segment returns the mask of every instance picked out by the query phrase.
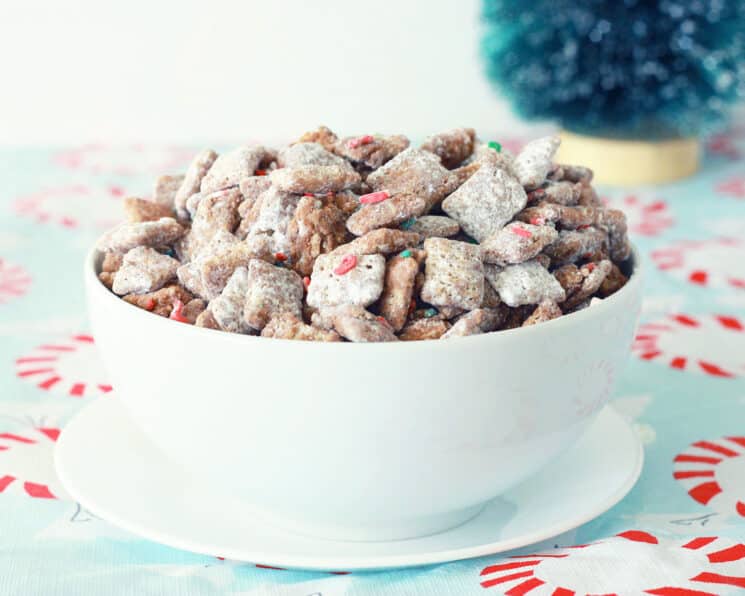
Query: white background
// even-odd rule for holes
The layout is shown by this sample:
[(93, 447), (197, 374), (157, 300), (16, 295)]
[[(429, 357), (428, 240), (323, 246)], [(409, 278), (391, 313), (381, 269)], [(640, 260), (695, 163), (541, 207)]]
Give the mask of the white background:
[(278, 1), (182, 0), (178, 2), (147, 0), (108, 2), (104, 0), (0, 0), (0, 144), (76, 143), (94, 141), (168, 141), (194, 143), (202, 141), (237, 141), (259, 137), (268, 141), (285, 138), (323, 122), (342, 133), (403, 132), (415, 137), (444, 128), (461, 125), (476, 126), (483, 135), (517, 126), (504, 102), (498, 99), (485, 80), (478, 54), (480, 0), (364, 0)]

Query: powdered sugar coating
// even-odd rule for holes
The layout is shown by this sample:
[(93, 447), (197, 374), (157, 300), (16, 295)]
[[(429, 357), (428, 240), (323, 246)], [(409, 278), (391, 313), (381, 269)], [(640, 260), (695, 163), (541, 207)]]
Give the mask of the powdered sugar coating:
[(379, 312), (388, 322), (395, 331), (400, 331), (406, 322), (413, 294), (415, 277), (419, 270), (419, 265), (413, 257), (394, 256), (388, 261), (385, 275), (383, 292), (379, 304)]
[(391, 328), (387, 323), (360, 306), (349, 304), (324, 309), (320, 314), (323, 319), (330, 322), (336, 332), (347, 340), (354, 342), (385, 342), (398, 340)]
[(561, 303), (565, 298), (565, 291), (554, 276), (550, 273), (538, 262), (532, 260), (520, 264), (512, 265), (503, 268), (493, 265), (486, 265), (486, 278), (498, 293), (502, 301), (507, 305), (513, 307), (532, 304), (537, 304), (546, 299)]
[(555, 241), (558, 237), (558, 233), (553, 226), (547, 225), (538, 226), (524, 223), (512, 222), (486, 239), (481, 245), (483, 262), (501, 265), (516, 264), (526, 261), (535, 257), (548, 245)]
[(290, 266), (302, 275), (310, 275), (313, 269), (313, 264), (318, 256), (332, 251), (346, 241), (348, 234), (346, 228), (346, 215), (337, 207), (333, 197), (303, 197), (299, 201), (290, 221), (287, 226), (287, 237), (289, 248)]
[(465, 160), (472, 155), (474, 148), (476, 134), (474, 128), (457, 128), (429, 136), (421, 146), (421, 149), (432, 152), (440, 158), (443, 165), (450, 169), (456, 168)]
[(133, 223), (147, 221), (156, 221), (163, 217), (172, 217), (173, 211), (170, 206), (135, 197), (126, 197), (123, 201), (123, 205), (126, 217), (128, 221)]
[(268, 337), (293, 340), (310, 341), (338, 342), (342, 339), (336, 332), (305, 324), (301, 319), (290, 313), (282, 313), (272, 317), (268, 324), (264, 327), (261, 333), (261, 337)]
[(283, 168), (292, 168), (309, 165), (314, 166), (338, 166), (343, 168), (352, 169), (349, 163), (342, 158), (327, 150), (321, 144), (314, 142), (301, 142), (289, 146), (279, 151), (278, 156), (278, 163)]
[(545, 249), (545, 254), (551, 258), (551, 265), (558, 266), (568, 263), (572, 263), (585, 255), (589, 256), (602, 248), (607, 242), (607, 236), (604, 232), (593, 227), (580, 230), (561, 230), (559, 233), (559, 238)]
[(547, 136), (532, 141), (525, 145), (513, 162), (513, 170), (522, 187), (533, 189), (543, 184), (553, 165), (553, 158), (560, 144), (560, 139), (555, 136)]
[(442, 335), (440, 339), (449, 339), (457, 337), (462, 337), (486, 333), (496, 330), (505, 322), (505, 312), (499, 309), (478, 308), (467, 313), (458, 318), (458, 319), (446, 333)]
[(413, 320), (404, 327), (399, 335), (400, 341), (415, 341), (439, 339), (450, 329), (451, 325), (446, 321), (440, 319), (428, 318)]
[(438, 238), (430, 238), (424, 241), (424, 248), (427, 253), (425, 268), (425, 281), (421, 293), (421, 298), (428, 303), (438, 306), (451, 306), (471, 310), (480, 307), (484, 293), (484, 271), (479, 247), (468, 243)]
[(204, 177), (219, 155), (211, 149), (205, 149), (196, 155), (190, 164), (179, 188), (176, 192), (174, 196), (173, 204), (177, 214), (181, 218), (187, 218), (189, 215), (185, 208), (187, 199), (192, 195), (199, 192), (202, 181)]
[(545, 300), (540, 303), (529, 317), (523, 322), (522, 326), (529, 326), (548, 321), (562, 316), (563, 312), (556, 302), (549, 300)]
[(387, 228), (380, 228), (371, 231), (357, 238), (351, 242), (341, 245), (334, 250), (332, 254), (353, 254), (357, 255), (376, 254), (389, 254), (413, 247), (419, 244), (422, 240), (422, 236), (415, 232), (398, 230)]
[(238, 185), (243, 178), (253, 175), (262, 163), (271, 160), (275, 154), (261, 145), (254, 146), (242, 146), (217, 157), (201, 181), (199, 189), (201, 193), (209, 193)]
[(140, 246), (156, 247), (169, 245), (183, 236), (186, 231), (174, 218), (166, 217), (158, 220), (133, 223), (124, 223), (109, 231), (100, 238), (96, 246), (99, 251), (106, 252), (110, 251), (123, 253)]
[(364, 205), (347, 219), (347, 229), (353, 234), (360, 236), (378, 228), (397, 225), (413, 217), (420, 215), (426, 211), (427, 204), (424, 198), (411, 194), (395, 195), (388, 199), (378, 203)]
[(301, 166), (286, 167), (275, 170), (270, 174), (271, 181), (278, 190), (299, 194), (306, 193), (322, 193), (335, 192), (351, 188), (361, 180), (360, 175), (353, 170), (347, 167), (336, 165), (319, 166), (315, 165), (299, 165)]
[(286, 268), (274, 266), (263, 261), (255, 259), (250, 261), (248, 268), (248, 278), (247, 291), (245, 296), (244, 319), (248, 325), (255, 329), (260, 330), (267, 324), (272, 317), (282, 313), (289, 313), (298, 317), (302, 317), (302, 299), (304, 291), (302, 280), (298, 274)]
[(173, 210), (176, 194), (184, 181), (185, 175), (180, 174), (176, 175), (163, 175), (157, 178), (152, 193), (154, 202), (171, 208)]
[(373, 138), (366, 143), (354, 142), (361, 137), (347, 137), (337, 142), (333, 152), (360, 166), (371, 169), (377, 169), (408, 147), (410, 143), (408, 138), (402, 135), (385, 136), (381, 135), (369, 135)]
[(248, 287), (248, 269), (242, 265), (234, 270), (221, 293), (210, 302), (210, 310), (215, 321), (221, 330), (237, 333), (249, 333), (251, 329), (244, 320), (243, 313)]
[(449, 238), (457, 235), (460, 231), (460, 226), (457, 221), (447, 216), (435, 215), (424, 215), (415, 219), (413, 223), (406, 228), (409, 232), (415, 232), (421, 234), (424, 238), (433, 237), (438, 237)]
[(356, 257), (356, 265), (349, 271), (340, 275), (335, 272), (347, 255), (339, 254), (320, 255), (315, 261), (307, 296), (307, 302), (311, 307), (318, 308), (348, 304), (365, 307), (376, 301), (382, 294), (385, 271), (385, 258), (381, 255), (363, 255)]
[(457, 221), (466, 233), (481, 242), (500, 229), (518, 212), (525, 207), (527, 200), (525, 192), (518, 182), (503, 170), (485, 164), (461, 186), (443, 201), (442, 208), (451, 217)]
[(250, 244), (257, 241), (251, 237), (262, 235), (267, 241), (271, 252), (289, 252), (291, 247), (287, 234), (289, 226), (301, 198), (295, 195), (281, 191), (272, 186), (261, 195), (254, 208), (256, 212), (255, 220), (246, 239)]
[(130, 250), (124, 255), (123, 260), (114, 277), (112, 289), (118, 296), (132, 293), (141, 294), (158, 290), (175, 277), (179, 262), (171, 257), (164, 255), (149, 247), (140, 246)]

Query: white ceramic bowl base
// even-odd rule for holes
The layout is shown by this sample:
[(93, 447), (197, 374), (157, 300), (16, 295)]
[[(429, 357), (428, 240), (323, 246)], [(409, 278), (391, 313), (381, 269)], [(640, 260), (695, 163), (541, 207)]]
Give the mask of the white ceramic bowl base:
[[(539, 542), (570, 530), (594, 518), (613, 506), (632, 488), (642, 468), (643, 450), (631, 426), (609, 406), (602, 410), (579, 440), (543, 471), (489, 503), (477, 516), (454, 529), (422, 538), (384, 542), (347, 542), (318, 539), (290, 532), (272, 524), (241, 501), (213, 492), (210, 483), (198, 482), (168, 461), (136, 426), (117, 397), (104, 397), (91, 404), (66, 426), (58, 441), (55, 454), (57, 471), (66, 490), (90, 512), (126, 530), (167, 545), (205, 554), (278, 567), (338, 571), (365, 570), (424, 565), (492, 554)], [(496, 464), (482, 473), (494, 474), (500, 467)], [(338, 489), (343, 489), (344, 477), (337, 479)]]
[(452, 527), (475, 515), (489, 501), (539, 471), (577, 439), (605, 405), (628, 356), (641, 303), (641, 272), (636, 254), (634, 275), (622, 290), (592, 307), (540, 325), (451, 340), (362, 344), (276, 340), (198, 328), (160, 317), (122, 301), (100, 283), (95, 273), (103, 256), (92, 250), (84, 268), (93, 333), (116, 392), (134, 422), (175, 465), (217, 490), (275, 516), (280, 523), (307, 534), (349, 540), (385, 540), (425, 535)]

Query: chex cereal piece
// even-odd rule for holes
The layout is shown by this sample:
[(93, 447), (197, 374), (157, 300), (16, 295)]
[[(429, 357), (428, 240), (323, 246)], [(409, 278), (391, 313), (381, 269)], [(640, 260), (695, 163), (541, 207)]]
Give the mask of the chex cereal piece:
[(521, 185), (528, 189), (537, 188), (543, 184), (553, 164), (553, 158), (560, 144), (560, 139), (555, 136), (548, 136), (531, 141), (526, 144), (515, 159), (513, 169)]
[(101, 271), (99, 274), (99, 278), (104, 285), (108, 288), (111, 289), (116, 271), (120, 268), (123, 260), (123, 253), (107, 252), (104, 256), (101, 266)]
[(593, 227), (589, 227), (581, 230), (563, 230), (559, 232), (559, 238), (553, 243), (544, 249), (545, 254), (550, 257), (553, 266), (559, 266), (577, 261), (580, 258), (585, 258), (585, 255), (590, 256), (597, 251), (600, 250), (607, 241), (607, 234), (601, 230)]
[(561, 164), (557, 164), (557, 169), (561, 176), (556, 176), (556, 180), (564, 180), (575, 183), (580, 183), (584, 185), (589, 185), (592, 181), (594, 175), (592, 170), (584, 166)]
[(320, 255), (330, 252), (345, 242), (348, 235), (346, 228), (346, 215), (337, 207), (333, 197), (303, 197), (299, 201), (290, 221), (287, 225), (286, 232), (289, 249), (290, 266), (301, 275), (310, 275), (316, 258)]
[(291, 145), (279, 151), (278, 156), (278, 162), (280, 167), (285, 168), (292, 168), (311, 165), (314, 166), (337, 166), (353, 170), (349, 162), (328, 150), (316, 142), (304, 142)]
[(631, 250), (627, 233), (627, 226), (625, 214), (622, 211), (614, 209), (604, 209), (599, 212), (597, 217), (598, 221), (598, 227), (607, 231), (608, 235), (610, 257), (617, 262), (622, 262), (629, 258)]
[(174, 219), (167, 216), (156, 221), (151, 221), (132, 223), (124, 223), (109, 231), (100, 238), (96, 246), (99, 251), (106, 252), (110, 251), (124, 253), (131, 249), (139, 246), (158, 247), (170, 245), (184, 235), (185, 229)]
[(481, 242), (500, 229), (525, 207), (527, 200), (526, 193), (516, 180), (499, 168), (485, 164), (454, 192), (443, 201), (442, 206), (445, 213), (457, 221), (466, 233)]
[(522, 324), (522, 326), (529, 326), (548, 321), (559, 317), (563, 314), (561, 308), (553, 300), (543, 300), (536, 308), (533, 312)]
[(219, 295), (210, 301), (210, 310), (215, 321), (222, 330), (238, 333), (249, 333), (251, 329), (245, 321), (243, 316), (248, 288), (248, 271), (247, 267), (242, 266), (235, 269)]
[(194, 324), (201, 313), (207, 308), (207, 301), (197, 298), (195, 298), (185, 303), (182, 312), (183, 316), (190, 324)]
[(255, 171), (263, 164), (274, 158), (274, 153), (259, 144), (252, 146), (242, 146), (219, 156), (214, 162), (202, 179), (199, 190), (203, 193), (209, 193), (238, 185), (243, 178), (254, 175)]
[(527, 207), (515, 215), (515, 220), (536, 225), (541, 225), (558, 222), (562, 215), (564, 207), (557, 204), (543, 201), (535, 205)]
[(281, 191), (273, 186), (259, 196), (250, 216), (254, 219), (250, 232), (246, 238), (246, 242), (256, 247), (254, 251), (260, 254), (261, 250), (257, 247), (262, 245), (262, 236), (264, 245), (273, 253), (289, 254), (292, 247), (287, 236), (289, 227), (301, 197)]
[(256, 255), (249, 245), (239, 242), (235, 236), (221, 229), (214, 235), (193, 260), (185, 263), (178, 268), (177, 273), (180, 282), (193, 293), (209, 301), (219, 295), (227, 281), (237, 267), (247, 265), (249, 260)]
[(235, 231), (235, 235), (240, 239), (244, 239), (247, 236), (260, 212), (260, 198), (271, 186), (271, 181), (268, 176), (254, 176), (242, 179), (239, 188), (244, 200), (239, 205), (237, 211), (241, 221)]
[(341, 337), (335, 332), (305, 324), (301, 319), (290, 313), (285, 312), (274, 316), (264, 328), (261, 333), (261, 337), (269, 337), (283, 339), (307, 341), (317, 341), (336, 342), (341, 341)]
[(589, 186), (583, 186), (578, 201), (578, 205), (601, 206), (603, 205), (602, 201), (593, 187), (588, 185)]
[(488, 282), (484, 284), (484, 297), (482, 301), (481, 308), (495, 308), (499, 307), (502, 303), (501, 299), (495, 289)]
[(515, 178), (512, 168), (514, 157), (511, 153), (503, 149), (499, 152), (485, 145), (477, 145), (473, 154), (465, 161), (463, 165), (453, 170), (452, 173), (456, 178), (458, 182), (457, 186), (461, 185), (467, 180), (484, 165), (497, 169), (501, 169), (514, 178)]
[(559, 182), (548, 182), (543, 186), (529, 192), (528, 197), (529, 203), (534, 203), (545, 200), (562, 205), (577, 205), (582, 191), (582, 185), (564, 181)]
[(359, 200), (359, 195), (350, 190), (333, 193), (332, 198), (336, 206), (348, 217), (358, 209), (360, 205)]
[(227, 190), (211, 193), (202, 197), (198, 204), (190, 231), (175, 247), (180, 258), (184, 261), (194, 258), (209, 244), (215, 236), (224, 232), (232, 233), (237, 227), (239, 220), (237, 209), (242, 199), (239, 189), (227, 189)]
[(352, 342), (382, 342), (398, 340), (390, 326), (385, 319), (374, 315), (359, 305), (348, 304), (324, 308), (320, 314), (321, 318), (331, 323), (335, 331), (341, 336)]
[(605, 298), (611, 295), (623, 287), (628, 281), (628, 279), (615, 263), (613, 263), (609, 273), (603, 281), (598, 291), (597, 295), (601, 298)]
[(379, 135), (362, 135), (354, 137), (347, 137), (337, 142), (334, 152), (360, 166), (373, 169), (377, 169), (408, 147), (410, 143), (408, 138), (402, 135), (383, 136)]
[(419, 265), (409, 252), (409, 256), (394, 256), (387, 263), (383, 292), (379, 304), (379, 312), (388, 322), (395, 331), (401, 330), (406, 321), (413, 295), (415, 277), (419, 270)]
[(198, 315), (195, 321), (195, 326), (200, 327), (206, 328), (210, 329), (221, 330), (219, 325), (215, 319), (213, 314), (208, 308)]
[(195, 156), (189, 166), (181, 184), (174, 196), (173, 204), (177, 214), (181, 218), (187, 218), (188, 214), (185, 208), (186, 202), (189, 197), (199, 191), (202, 180), (219, 155), (214, 151), (210, 149), (205, 149)]
[(555, 277), (550, 273), (539, 263), (534, 260), (502, 268), (492, 265), (485, 266), (486, 278), (498, 293), (502, 301), (507, 305), (512, 307), (537, 304), (546, 299), (562, 302), (565, 298), (565, 291)]
[(452, 174), (442, 166), (438, 157), (430, 152), (410, 147), (397, 155), (383, 166), (368, 175), (366, 181), (374, 191), (386, 191), (394, 198), (398, 195), (412, 195), (425, 200), (426, 208), (418, 213), (412, 213), (409, 217), (419, 215), (425, 211), (430, 209), (454, 190), (458, 183), (457, 177)]
[(124, 255), (121, 267), (116, 272), (113, 282), (112, 290), (118, 295), (133, 294), (142, 294), (160, 289), (176, 275), (176, 271), (180, 262), (149, 247), (140, 246), (130, 250)]
[[(255, 202), (258, 197), (271, 186), (271, 179), (265, 175), (263, 176), (249, 176), (242, 179), (239, 183), (239, 189), (244, 198), (245, 201)], [(244, 207), (244, 211), (248, 208)]]
[(460, 226), (457, 221), (447, 216), (433, 215), (424, 215), (413, 219), (410, 224), (405, 223), (401, 226), (408, 231), (420, 234), (425, 238), (432, 237), (438, 237), (449, 238), (457, 235), (460, 231)]
[(338, 139), (337, 135), (326, 126), (320, 126), (316, 129), (305, 133), (298, 139), (297, 143), (315, 143), (320, 145), (327, 151), (332, 152), (335, 150)]
[(307, 303), (314, 308), (351, 304), (364, 307), (376, 301), (382, 292), (385, 272), (385, 258), (381, 255), (328, 254), (319, 256), (315, 261), (307, 296)]
[(548, 245), (555, 241), (558, 237), (558, 232), (551, 225), (535, 225), (517, 222), (512, 222), (490, 236), (481, 244), (483, 262), (500, 265), (517, 264), (533, 258), (537, 255)]
[(399, 224), (413, 217), (419, 216), (427, 210), (427, 204), (425, 199), (419, 196), (406, 194), (392, 196), (381, 202), (365, 204), (347, 219), (347, 229), (355, 235), (360, 236), (378, 228)]
[(499, 329), (504, 322), (505, 318), (505, 311), (498, 309), (493, 309), (479, 308), (462, 315), (440, 339), (448, 339), (456, 337), (462, 337), (486, 333)]
[(451, 169), (458, 167), (463, 161), (473, 154), (476, 134), (474, 128), (457, 128), (430, 136), (425, 141), (421, 146), (421, 149), (432, 152), (440, 158), (442, 163), (446, 168)]
[(564, 288), (566, 296), (574, 294), (581, 286), (584, 279), (577, 266), (573, 264), (566, 264), (556, 269), (553, 273), (554, 276), (563, 288)]
[(425, 266), (425, 280), (420, 297), (425, 301), (436, 306), (451, 306), (470, 310), (480, 307), (484, 293), (484, 268), (481, 260), (480, 247), (468, 243), (438, 238), (428, 238), (423, 242), (427, 255)]
[(153, 188), (153, 202), (173, 209), (175, 197), (178, 190), (184, 181), (185, 175), (181, 174), (177, 175), (163, 175), (157, 178)]
[(398, 336), (401, 341), (415, 341), (435, 339), (439, 339), (450, 329), (451, 325), (446, 321), (433, 318), (423, 318), (407, 323)]
[(611, 261), (604, 260), (597, 263), (591, 262), (579, 268), (578, 272), (582, 279), (579, 285), (575, 283), (571, 292), (567, 292), (565, 301), (560, 301), (561, 308), (566, 312), (572, 310), (589, 299), (600, 287), (603, 281), (611, 271)]
[(134, 223), (148, 221), (156, 221), (163, 217), (173, 217), (173, 211), (170, 206), (135, 197), (126, 197), (123, 201), (123, 206), (126, 218), (129, 222)]
[(279, 190), (294, 193), (315, 193), (319, 194), (338, 191), (351, 188), (361, 180), (360, 175), (352, 169), (337, 165), (320, 166), (312, 165), (302, 165), (293, 167), (286, 167), (275, 170), (269, 175), (272, 182)]
[(249, 326), (260, 331), (267, 324), (272, 317), (286, 312), (301, 318), (304, 289), (301, 277), (293, 271), (282, 267), (277, 267), (260, 260), (255, 259), (250, 261), (248, 271), (247, 291), (245, 295), (244, 319)]
[(186, 290), (182, 286), (175, 285), (170, 285), (151, 293), (143, 294), (130, 294), (123, 297), (125, 301), (138, 307), (164, 317), (168, 317), (172, 311), (175, 303), (180, 302), (185, 304), (192, 300), (193, 296)]
[(415, 232), (391, 229), (389, 228), (380, 228), (371, 231), (346, 244), (337, 247), (332, 253), (336, 255), (343, 254), (365, 255), (370, 254), (389, 254), (413, 247), (419, 244), (422, 240), (422, 236)]

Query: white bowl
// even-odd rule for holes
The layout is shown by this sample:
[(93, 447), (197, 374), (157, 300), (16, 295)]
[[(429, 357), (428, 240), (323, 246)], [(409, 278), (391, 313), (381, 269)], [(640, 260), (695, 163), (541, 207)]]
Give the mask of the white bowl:
[(590, 308), (535, 326), (451, 340), (368, 344), (306, 342), (261, 338), (198, 328), (160, 317), (124, 302), (101, 284), (96, 275), (102, 256), (94, 249), (85, 263), (85, 280), (94, 335), (117, 393), (136, 423), (164, 453), (200, 483), (208, 482), (218, 491), (231, 494), (280, 524), (300, 532), (336, 539), (383, 540), (426, 535), (457, 525), (478, 513), (485, 503), (538, 471), (578, 438), (606, 403), (630, 350), (641, 301), (641, 271), (637, 252), (633, 257), (634, 271), (628, 284), (617, 293)]

